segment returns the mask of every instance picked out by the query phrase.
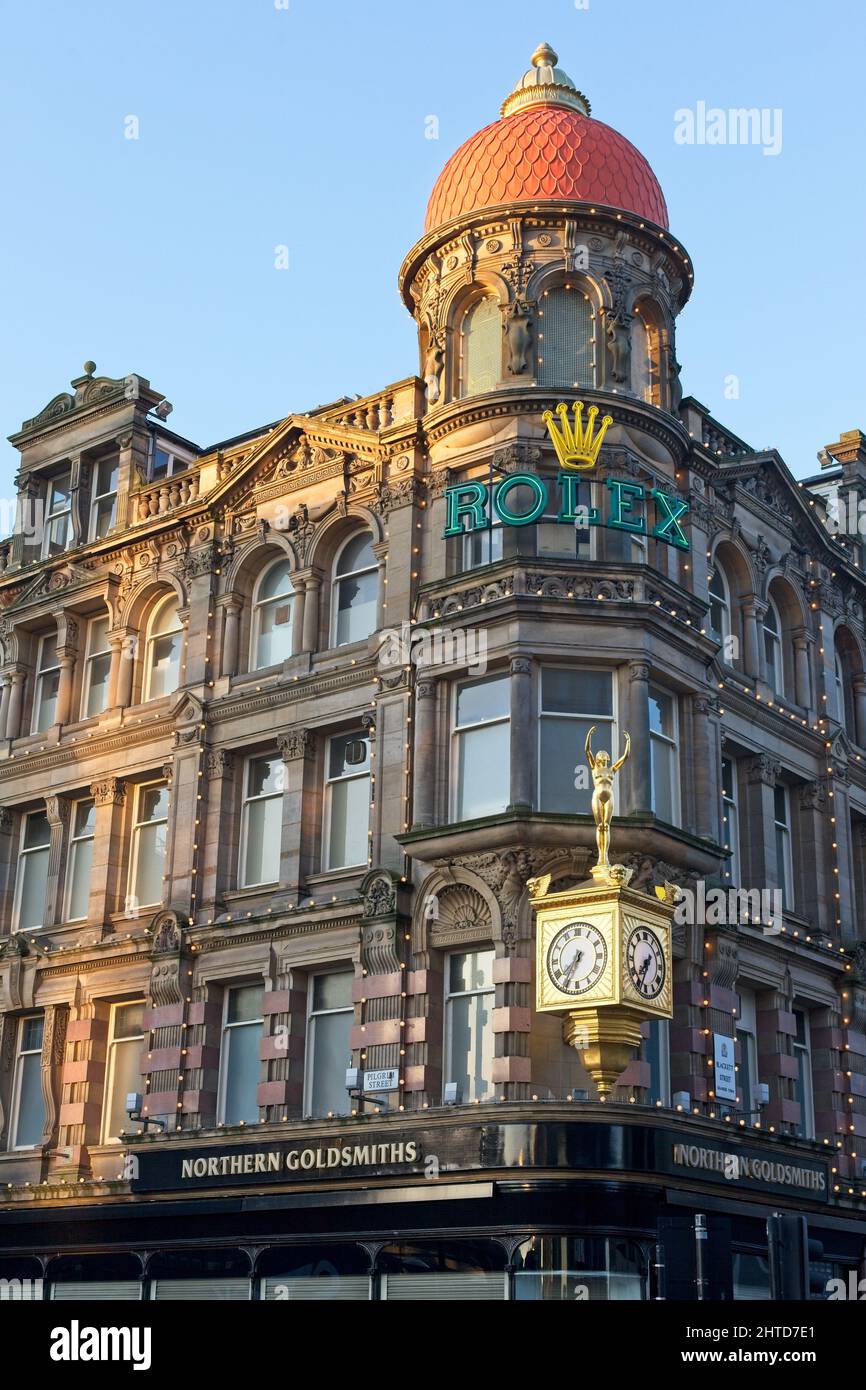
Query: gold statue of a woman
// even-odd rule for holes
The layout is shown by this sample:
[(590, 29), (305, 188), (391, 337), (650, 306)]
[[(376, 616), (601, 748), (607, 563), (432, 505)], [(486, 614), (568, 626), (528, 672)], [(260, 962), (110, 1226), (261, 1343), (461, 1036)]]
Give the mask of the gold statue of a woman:
[(594, 755), (591, 748), (591, 738), (597, 727), (593, 725), (588, 732), (585, 744), (585, 751), (594, 786), (591, 807), (596, 826), (596, 836), (599, 860), (592, 870), (593, 877), (608, 877), (611, 866), (609, 861), (610, 827), (614, 809), (614, 778), (624, 764), (630, 753), (630, 736), (625, 732), (625, 748), (621, 757), (611, 764), (611, 755), (605, 750), (600, 750)]

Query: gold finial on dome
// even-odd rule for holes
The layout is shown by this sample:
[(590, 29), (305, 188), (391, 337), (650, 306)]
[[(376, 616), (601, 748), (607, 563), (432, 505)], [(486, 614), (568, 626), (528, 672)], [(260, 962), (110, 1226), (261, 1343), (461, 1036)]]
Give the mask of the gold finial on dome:
[(558, 55), (548, 43), (540, 43), (531, 56), (532, 67), (525, 72), (501, 106), (500, 115), (507, 116), (526, 107), (539, 104), (549, 104), (565, 106), (589, 116), (591, 110), (589, 100), (576, 88), (568, 75), (558, 65)]

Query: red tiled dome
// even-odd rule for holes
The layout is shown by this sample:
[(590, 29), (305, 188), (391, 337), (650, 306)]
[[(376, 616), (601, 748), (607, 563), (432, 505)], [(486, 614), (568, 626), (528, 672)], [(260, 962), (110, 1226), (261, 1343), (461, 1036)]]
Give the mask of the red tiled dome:
[(667, 229), (667, 210), (662, 191), (647, 161), (625, 137), (589, 115), (589, 102), (557, 65), (557, 54), (544, 43), (532, 54), (532, 65), (503, 104), (501, 118), (467, 140), (446, 163), (431, 193), (425, 221), (425, 232), (486, 207), (522, 201), (575, 201), (623, 209)]

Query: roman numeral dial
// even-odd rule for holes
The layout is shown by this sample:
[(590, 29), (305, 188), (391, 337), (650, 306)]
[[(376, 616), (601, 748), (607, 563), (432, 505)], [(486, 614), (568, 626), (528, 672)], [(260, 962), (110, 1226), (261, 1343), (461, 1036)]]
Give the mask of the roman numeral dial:
[(633, 987), (642, 998), (656, 999), (664, 987), (666, 975), (666, 967), (663, 946), (655, 932), (646, 926), (638, 926), (630, 932), (626, 945), (626, 963), (629, 977)]
[(576, 921), (561, 928), (552, 939), (547, 954), (547, 971), (551, 981), (560, 992), (577, 997), (585, 994), (596, 986), (604, 972), (608, 958), (608, 946), (602, 933), (591, 923)]

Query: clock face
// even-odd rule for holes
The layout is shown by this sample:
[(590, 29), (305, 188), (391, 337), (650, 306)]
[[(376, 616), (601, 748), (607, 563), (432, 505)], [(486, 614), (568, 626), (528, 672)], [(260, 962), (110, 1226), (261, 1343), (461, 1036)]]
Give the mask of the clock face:
[(547, 953), (547, 969), (550, 980), (561, 993), (578, 996), (592, 989), (599, 981), (606, 967), (608, 956), (607, 943), (598, 928), (587, 922), (575, 921), (561, 928), (552, 939)]
[(634, 988), (641, 997), (654, 1000), (661, 992), (665, 984), (666, 968), (662, 944), (655, 932), (646, 926), (638, 926), (632, 930), (628, 938), (626, 949), (626, 963), (630, 979)]

